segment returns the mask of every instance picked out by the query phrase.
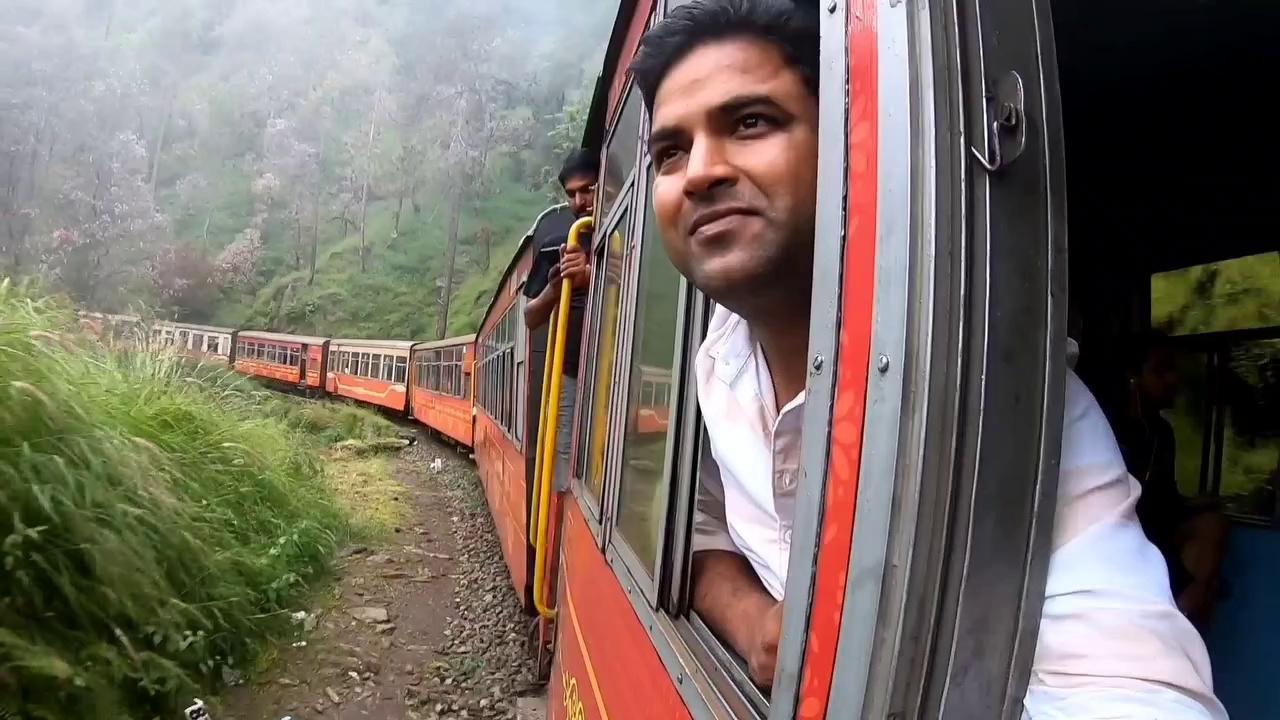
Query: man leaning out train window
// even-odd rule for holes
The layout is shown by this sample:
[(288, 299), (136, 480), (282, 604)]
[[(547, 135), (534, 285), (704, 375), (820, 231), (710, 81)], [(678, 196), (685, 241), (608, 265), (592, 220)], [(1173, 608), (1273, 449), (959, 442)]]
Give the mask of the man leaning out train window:
[[(677, 8), (645, 35), (631, 70), (652, 117), (649, 150), (655, 166), (654, 207), (667, 252), (676, 268), (717, 303), (695, 362), (698, 395), (708, 443), (701, 472), (693, 558), (693, 606), (703, 620), (746, 661), (754, 681), (767, 688), (772, 682), (779, 640), (800, 457), (814, 240), (818, 141), (818, 39), (816, 3), (781, 0), (696, 0)], [(1069, 372), (1053, 550), (1038, 641), (1024, 707), (1028, 718), (1226, 718), (1212, 692), (1208, 656), (1200, 637), (1171, 601), (1162, 557), (1146, 539), (1133, 511), (1139, 488), (1129, 476), (1110, 429), (1090, 392)]]

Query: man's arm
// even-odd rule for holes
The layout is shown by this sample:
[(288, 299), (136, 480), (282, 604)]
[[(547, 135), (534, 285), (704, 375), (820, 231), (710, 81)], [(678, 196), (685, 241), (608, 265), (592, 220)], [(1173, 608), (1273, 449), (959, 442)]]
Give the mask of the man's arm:
[(778, 642), (781, 630), (782, 606), (764, 587), (749, 562), (738, 550), (728, 530), (722, 481), (717, 463), (708, 448), (703, 451), (700, 464), (698, 497), (696, 501), (691, 575), (693, 608), (714, 633), (746, 660), (753, 681), (762, 687), (769, 687), (773, 680)]
[(526, 325), (530, 330), (536, 330), (546, 325), (558, 304), (561, 286), (558, 280), (558, 269), (553, 269), (552, 274), (556, 281), (549, 281), (544, 289), (538, 296), (527, 303), (524, 310), (524, 317)]
[(774, 675), (782, 617), (782, 605), (766, 591), (746, 558), (736, 553), (722, 550), (707, 550), (693, 554), (693, 608), (707, 625), (745, 659), (754, 683), (765, 688), (771, 687)]

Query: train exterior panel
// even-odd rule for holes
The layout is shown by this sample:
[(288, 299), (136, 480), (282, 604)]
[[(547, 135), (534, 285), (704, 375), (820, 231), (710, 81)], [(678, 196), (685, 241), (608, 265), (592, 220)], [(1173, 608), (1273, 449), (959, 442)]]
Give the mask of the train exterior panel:
[(466, 448), (473, 448), (473, 374), (475, 358), (475, 334), (428, 343), (420, 343), (413, 347), (410, 360), (410, 411), (413, 418), (445, 437)]
[(414, 342), (358, 339), (334, 339), (330, 345), (328, 370), (325, 388), (327, 392), (402, 413), (408, 411), (408, 363)]
[(307, 390), (322, 390), (324, 381), (325, 355), (330, 342), (328, 338), (256, 331), (241, 331), (236, 337), (233, 366), (236, 371), (247, 375), (290, 385)]
[(564, 206), (552, 207), (540, 215), (521, 242), (507, 268), (483, 319), (474, 347), (474, 447), (476, 463), (512, 583), (521, 602), (528, 603), (528, 588), (532, 580), (532, 554), (527, 528), (530, 515), (530, 482), (533, 467), (528, 461), (535, 445), (538, 399), (535, 392), (541, 381), (542, 368), (524, 324), (522, 291), (532, 265), (534, 241), (558, 219), (564, 228)]
[(559, 609), (555, 660), (551, 673), (547, 698), (551, 716), (571, 720), (593, 719), (630, 720), (666, 719), (683, 720), (691, 717), (623, 590), (599, 549), (587, 521), (576, 503), (566, 503), (562, 539), (562, 558), (557, 597)]

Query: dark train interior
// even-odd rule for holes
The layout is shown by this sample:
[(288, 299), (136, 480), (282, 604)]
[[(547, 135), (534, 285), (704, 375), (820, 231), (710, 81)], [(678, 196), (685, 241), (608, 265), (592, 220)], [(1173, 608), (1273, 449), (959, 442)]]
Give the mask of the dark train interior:
[(1280, 196), (1280, 142), (1267, 110), (1280, 66), (1280, 4), (1267, 0), (1148, 0), (1104, 6), (1072, 0), (1052, 0), (1063, 109), (1067, 172), (1071, 335), (1081, 345), (1077, 371), (1118, 424), (1133, 410), (1129, 380), (1134, 349), (1156, 329), (1167, 336), (1178, 378), (1176, 399), (1162, 415), (1173, 429), (1176, 484), (1182, 497), (1215, 509), (1229, 521), (1228, 543), (1212, 620), (1203, 628), (1213, 665), (1215, 688), (1232, 717), (1265, 717), (1280, 706), (1280, 685), (1272, 677), (1280, 662), (1280, 615), (1274, 611), (1280, 592), (1280, 338), (1280, 238), (1276, 220)]

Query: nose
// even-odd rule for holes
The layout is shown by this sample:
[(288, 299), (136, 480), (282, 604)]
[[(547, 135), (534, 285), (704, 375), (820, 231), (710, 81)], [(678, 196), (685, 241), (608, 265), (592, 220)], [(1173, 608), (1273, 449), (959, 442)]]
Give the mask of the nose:
[(691, 199), (710, 193), (721, 187), (732, 186), (737, 180), (737, 171), (728, 160), (723, 142), (715, 138), (703, 136), (695, 139), (690, 149), (685, 169), (684, 194)]

